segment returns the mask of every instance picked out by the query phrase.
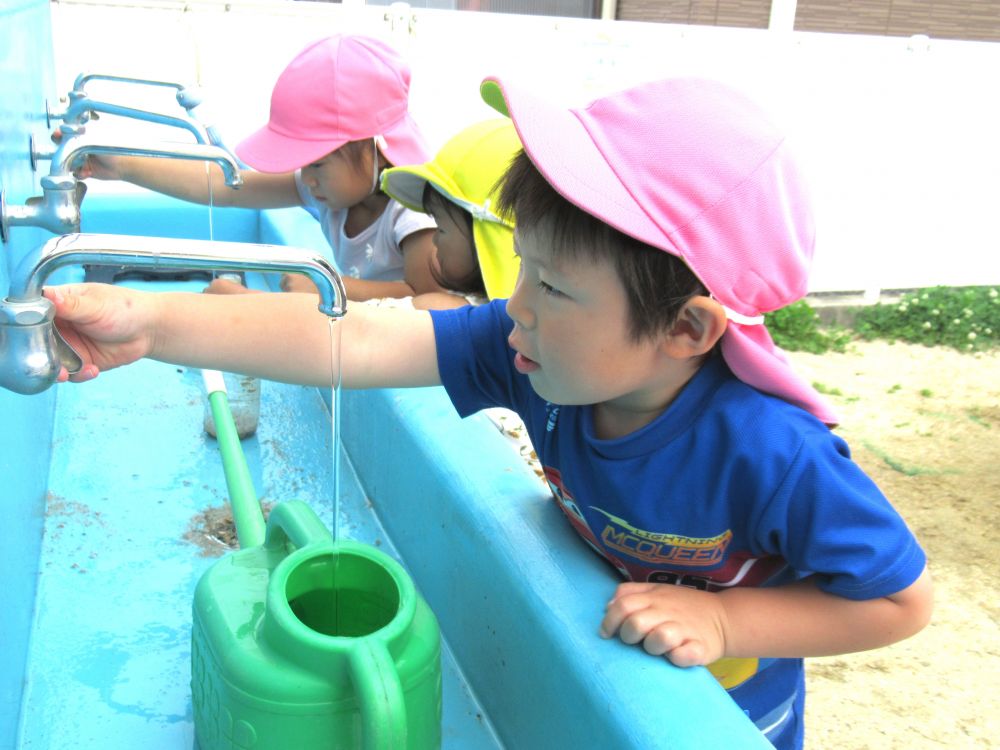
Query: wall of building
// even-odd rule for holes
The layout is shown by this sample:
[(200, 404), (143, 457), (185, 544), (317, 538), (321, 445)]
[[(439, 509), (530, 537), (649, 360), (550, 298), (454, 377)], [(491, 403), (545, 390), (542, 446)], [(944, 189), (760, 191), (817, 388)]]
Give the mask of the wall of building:
[[(799, 31), (808, 31), (905, 36), (924, 34), (934, 38), (961, 40), (1000, 41), (1000, 0), (853, 0), (847, 3), (840, 0), (798, 0), (795, 27)], [(618, 0), (616, 17), (620, 20), (646, 21), (754, 28), (767, 28), (771, 4), (769, 0), (627, 0)]]
[(617, 20), (695, 24), (749, 28), (767, 28), (770, 14), (770, 0), (617, 0)]
[(847, 4), (833, 0), (799, 0), (795, 28), (806, 31), (829, 31), (900, 36), (924, 34), (934, 38), (986, 41), (1000, 41), (1000, 0), (866, 0)]

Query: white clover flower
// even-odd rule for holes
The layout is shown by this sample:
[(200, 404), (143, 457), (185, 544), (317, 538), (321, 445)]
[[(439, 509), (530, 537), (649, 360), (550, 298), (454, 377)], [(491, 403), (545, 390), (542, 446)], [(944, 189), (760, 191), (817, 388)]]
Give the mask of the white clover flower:
[(931, 314), (936, 316), (939, 315), (940, 315), (940, 310), (936, 308), (935, 308), (931, 310)]
[(992, 299), (996, 299), (1000, 294), (997, 289), (993, 288), (992, 287), (988, 293), (988, 296)]
[(969, 308), (964, 308), (963, 311), (963, 315), (968, 318), (968, 317), (972, 317), (974, 314), (973, 310)]
[(927, 330), (932, 328), (932, 324), (928, 321), (926, 321), (922, 324), (923, 329)]
[(971, 341), (975, 340), (977, 336), (978, 335), (974, 332), (969, 332), (967, 336), (967, 338)]
[(925, 293), (921, 295), (921, 299), (925, 300), (929, 299), (929, 294), (927, 293)]
[(956, 318), (957, 319), (953, 319), (952, 324), (956, 326), (957, 326), (961, 324), (961, 320)]
[(908, 310), (908, 306), (906, 302), (899, 304), (898, 309), (899, 311), (904, 313)]
[(991, 328), (989, 327), (988, 327), (984, 329), (984, 333), (987, 335), (992, 335), (993, 332)]

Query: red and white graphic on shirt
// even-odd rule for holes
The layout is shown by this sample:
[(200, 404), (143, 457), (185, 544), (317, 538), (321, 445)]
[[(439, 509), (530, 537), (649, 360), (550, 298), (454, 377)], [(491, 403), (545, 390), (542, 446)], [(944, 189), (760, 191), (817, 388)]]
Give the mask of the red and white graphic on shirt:
[(692, 537), (665, 532), (657, 532), (640, 529), (599, 508), (592, 508), (606, 518), (606, 522), (598, 533), (591, 528), (571, 494), (562, 482), (561, 472), (551, 467), (545, 467), (545, 475), (557, 503), (580, 536), (618, 569), (629, 580), (688, 586), (702, 590), (715, 591), (737, 586), (760, 586), (787, 565), (782, 558), (775, 556), (754, 557), (750, 552), (729, 550), (732, 534), (729, 529), (710, 537)]

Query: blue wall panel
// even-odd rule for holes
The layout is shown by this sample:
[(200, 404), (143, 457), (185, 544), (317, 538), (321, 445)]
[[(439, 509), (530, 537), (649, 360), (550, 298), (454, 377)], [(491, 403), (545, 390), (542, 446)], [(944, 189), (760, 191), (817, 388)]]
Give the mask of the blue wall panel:
[[(31, 398), (0, 390), (0, 508), (4, 517), (0, 527), (0, 565), (4, 578), (4, 602), (0, 610), (0, 747), (14, 747), (24, 675), (25, 656), (33, 611), (51, 446), (55, 390)], [(23, 204), (29, 196), (40, 194), (38, 176), (30, 168), (28, 142), (30, 134), (45, 136), (45, 97), (52, 97), (53, 72), (49, 0), (0, 0), (0, 183), (9, 204)], [(0, 248), (0, 292), (5, 296), (8, 290), (10, 269), (20, 258), (51, 236), (43, 230), (21, 227), (13, 229), (11, 241)]]

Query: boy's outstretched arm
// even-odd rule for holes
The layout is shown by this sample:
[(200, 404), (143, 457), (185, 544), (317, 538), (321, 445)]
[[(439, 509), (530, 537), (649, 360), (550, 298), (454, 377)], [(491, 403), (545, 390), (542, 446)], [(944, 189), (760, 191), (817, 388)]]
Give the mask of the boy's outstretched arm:
[[(75, 284), (45, 288), (45, 296), (56, 305), (57, 325), (66, 339), (84, 358), (84, 369), (73, 381), (90, 380), (100, 372), (147, 357), (181, 365), (237, 372), (290, 383), (326, 386), (332, 383), (331, 320), (318, 311), (315, 294), (254, 294), (226, 295), (187, 293), (151, 293), (103, 284)], [(340, 336), (342, 385), (350, 388), (435, 385), (440, 383), (433, 329), (429, 314), (421, 311), (375, 308), (355, 303), (334, 325)]]
[(928, 623), (933, 605), (933, 586), (926, 568), (915, 582), (895, 595), (858, 602), (821, 591), (811, 579), (775, 588), (732, 588), (718, 594), (665, 584), (627, 583), (620, 585), (608, 605), (600, 632), (606, 639), (616, 634), (627, 643), (642, 643), (647, 653), (663, 655), (678, 666), (705, 665), (724, 657), (809, 657), (861, 651), (888, 645), (913, 635)]

